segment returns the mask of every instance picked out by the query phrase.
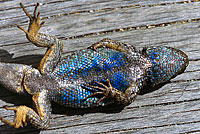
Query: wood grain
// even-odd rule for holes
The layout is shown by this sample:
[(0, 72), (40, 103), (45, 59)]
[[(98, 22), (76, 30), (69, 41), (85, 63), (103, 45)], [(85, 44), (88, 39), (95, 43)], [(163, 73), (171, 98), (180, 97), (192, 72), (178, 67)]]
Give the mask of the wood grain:
[[(81, 0), (77, 1), (57, 0), (37, 0), (40, 4), (39, 10), (44, 21), (46, 21), (45, 25), (41, 28), (41, 32), (61, 38), (64, 44), (64, 55), (71, 51), (87, 47), (96, 42), (104, 38), (109, 38), (134, 45), (138, 50), (145, 46), (168, 46), (180, 49), (188, 55), (190, 63), (185, 72), (171, 80), (171, 82), (154, 91), (140, 95), (137, 98), (132, 104), (124, 108), (121, 108), (113, 106), (104, 108), (84, 109), (78, 109), (66, 108), (53, 103), (53, 113), (50, 128), (44, 131), (40, 131), (28, 126), (24, 128), (14, 129), (0, 122), (0, 133), (4, 134), (17, 133), (42, 133), (40, 134), (51, 133), (196, 133), (200, 132), (200, 121), (199, 117), (200, 113), (200, 40), (200, 7), (198, 0), (189, 1), (175, 0), (147, 0), (124, 1), (118, 0), (114, 1), (108, 0)], [(5, 0), (0, 2), (0, 58), (2, 61), (27, 64), (35, 66), (36, 68), (46, 49), (38, 48), (28, 42), (23, 32), (17, 29), (16, 24), (27, 28), (28, 19), (19, 7), (20, 0), (10, 1)], [(25, 104), (31, 106), (31, 97), (20, 96), (10, 92), (2, 87), (0, 89), (0, 115), (12, 121), (14, 113), (11, 111), (5, 111), (1, 106), (8, 105), (20, 105)], [(32, 11), (35, 3), (33, 0), (26, 1), (22, 0), (28, 11)]]

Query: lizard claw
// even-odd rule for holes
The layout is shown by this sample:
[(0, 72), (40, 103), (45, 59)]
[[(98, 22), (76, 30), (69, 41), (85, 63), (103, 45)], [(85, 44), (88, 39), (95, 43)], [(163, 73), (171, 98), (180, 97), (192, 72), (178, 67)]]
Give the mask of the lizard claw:
[(22, 27), (18, 25), (17, 26), (18, 28), (23, 31), (27, 34), (28, 34), (28, 31), (26, 30)]
[(27, 17), (28, 16), (30, 20), (30, 21), (28, 30), (26, 30), (22, 27), (17, 25), (18, 28), (23, 31), (29, 36), (33, 36), (37, 35), (38, 32), (41, 27), (45, 22), (46, 21), (41, 21), (43, 22), (39, 23), (40, 17), (40, 12), (37, 13), (37, 9), (39, 5), (39, 3), (36, 4), (33, 14), (33, 16), (30, 15), (28, 11), (27, 11), (22, 3), (20, 3), (20, 6), (23, 10)]
[(5, 108), (7, 110), (13, 110), (15, 113), (15, 117), (13, 122), (11, 122), (8, 120), (7, 120), (0, 116), (0, 121), (1, 121), (6, 124), (7, 124), (16, 128), (19, 128), (23, 123), (26, 127), (27, 124), (26, 119), (27, 113), (29, 109), (28, 107), (24, 106), (13, 107), (3, 106), (3, 108)]
[(102, 95), (104, 96), (100, 98), (96, 103), (97, 105), (104, 100), (108, 98), (115, 98), (116, 94), (118, 91), (117, 89), (113, 88), (109, 80), (107, 78), (106, 83), (107, 81), (108, 85), (107, 87), (105, 84), (98, 82), (94, 81), (94, 84), (95, 82), (98, 86), (89, 85), (85, 85), (91, 88), (97, 89), (100, 90), (84, 98), (84, 100), (85, 100), (94, 96), (98, 94)]

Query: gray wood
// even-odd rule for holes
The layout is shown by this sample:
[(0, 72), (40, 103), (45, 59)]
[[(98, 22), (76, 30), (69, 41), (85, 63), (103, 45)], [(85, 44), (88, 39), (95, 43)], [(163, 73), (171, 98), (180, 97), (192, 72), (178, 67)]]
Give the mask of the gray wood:
[[(136, 100), (130, 105), (122, 109), (114, 106), (110, 108), (82, 109), (77, 109), (67, 108), (54, 104), (53, 109), (54, 107), (51, 123), (49, 130), (41, 131), (34, 129), (29, 126), (24, 128), (14, 129), (0, 122), (0, 133), (6, 134), (11, 133), (191, 133), (200, 132), (199, 128), (200, 124), (199, 114), (200, 100), (200, 41), (199, 37), (200, 33), (200, 11), (199, 6), (200, 2), (190, 2), (178, 0), (165, 0), (161, 1), (155, 0), (144, 1), (140, 0), (132, 1), (119, 1), (121, 0), (111, 1), (88, 0), (82, 1), (72, 1), (40, 0), (40, 5), (39, 9), (46, 22), (41, 31), (48, 34), (54, 35), (62, 39), (64, 44), (64, 55), (71, 51), (86, 47), (104, 38), (109, 38), (134, 45), (139, 49), (145, 46), (168, 46), (180, 49), (186, 53), (189, 57), (190, 63), (185, 72), (171, 80), (171, 83), (167, 84), (155, 91), (138, 96)], [(45, 49), (38, 48), (27, 41), (24, 33), (16, 28), (16, 24), (27, 27), (27, 19), (18, 4), (21, 0), (14, 1), (8, 1), (0, 2), (0, 57), (3, 61), (28, 64), (36, 67), (45, 51)], [(1, 87), (0, 90), (0, 115), (12, 121), (14, 113), (3, 109), (2, 106), (7, 105), (20, 105), (22, 104), (31, 105), (31, 98), (17, 95), (8, 91)], [(31, 0), (27, 1), (22, 2), (27, 6), (27, 11), (32, 11), (34, 2)], [(56, 17), (59, 14), (67, 14), (67, 15)]]

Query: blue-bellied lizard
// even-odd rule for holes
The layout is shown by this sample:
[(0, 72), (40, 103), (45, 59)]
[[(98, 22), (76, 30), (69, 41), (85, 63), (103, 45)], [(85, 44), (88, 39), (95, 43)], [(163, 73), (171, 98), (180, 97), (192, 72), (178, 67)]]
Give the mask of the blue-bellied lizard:
[(49, 124), (49, 118), (51, 114), (51, 101), (70, 107), (85, 108), (95, 106), (102, 106), (113, 103), (117, 103), (127, 105), (134, 101), (135, 98), (139, 92), (147, 83), (153, 86), (169, 81), (170, 79), (183, 72), (188, 64), (188, 58), (186, 54), (179, 50), (168, 47), (149, 47), (145, 48), (141, 51), (137, 51), (133, 46), (108, 39), (104, 39), (92, 45), (91, 47), (73, 52), (69, 55), (62, 59), (61, 58), (63, 45), (61, 41), (55, 37), (44, 34), (38, 32), (44, 21), (39, 24), (39, 12), (37, 15), (36, 11), (39, 4), (36, 5), (36, 6), (32, 17), (25, 9), (21, 2), (20, 5), (23, 10), (30, 19), (28, 31), (18, 25), (18, 28), (25, 32), (28, 40), (32, 43), (39, 47), (46, 47), (48, 48), (44, 56), (39, 65), (38, 69), (33, 68), (30, 66), (19, 64), (6, 63), (0, 62), (0, 83), (11, 91), (21, 94), (31, 94), (36, 109), (34, 110), (26, 106), (10, 107), (5, 107), (5, 109), (16, 111), (13, 123), (0, 117), (1, 121), (16, 128), (20, 127), (23, 123), (25, 126), (28, 122), (41, 129), (47, 128)]

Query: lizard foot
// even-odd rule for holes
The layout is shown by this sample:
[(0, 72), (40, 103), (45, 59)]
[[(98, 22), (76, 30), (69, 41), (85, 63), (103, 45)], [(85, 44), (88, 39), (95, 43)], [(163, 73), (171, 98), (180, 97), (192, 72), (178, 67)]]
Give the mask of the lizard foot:
[(11, 107), (4, 106), (5, 109), (8, 110), (13, 110), (15, 113), (15, 117), (13, 122), (8, 121), (10, 120), (3, 119), (0, 115), (0, 120), (4, 123), (14, 127), (14, 128), (18, 128), (23, 124), (25, 126), (27, 125), (27, 121), (26, 120), (27, 116), (27, 112), (31, 110), (33, 110), (25, 106)]
[(120, 91), (112, 87), (112, 86), (109, 80), (107, 78), (106, 83), (107, 81), (108, 85), (107, 87), (105, 84), (98, 82), (95, 81), (95, 83), (99, 86), (87, 85), (88, 86), (92, 88), (94, 88), (100, 90), (90, 95), (83, 99), (85, 100), (89, 98), (98, 94), (103, 95), (103, 97), (101, 97), (97, 102), (96, 101), (97, 105), (102, 101), (105, 99), (110, 98), (114, 98), (118, 100), (118, 98), (119, 98), (121, 94)]
[(34, 12), (33, 11), (33, 16), (30, 15), (24, 7), (22, 3), (20, 3), (20, 6), (28, 17), (29, 17), (30, 21), (28, 31), (26, 30), (22, 27), (17, 25), (17, 27), (26, 33), (29, 38), (32, 37), (36, 36), (40, 28), (45, 22), (46, 21), (42, 21), (41, 23), (39, 23), (40, 17), (40, 12), (36, 13), (37, 9), (37, 8), (39, 5), (39, 3), (36, 4)]

